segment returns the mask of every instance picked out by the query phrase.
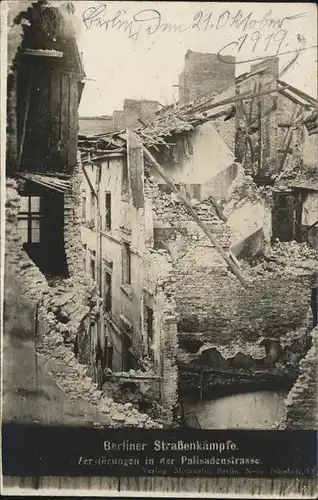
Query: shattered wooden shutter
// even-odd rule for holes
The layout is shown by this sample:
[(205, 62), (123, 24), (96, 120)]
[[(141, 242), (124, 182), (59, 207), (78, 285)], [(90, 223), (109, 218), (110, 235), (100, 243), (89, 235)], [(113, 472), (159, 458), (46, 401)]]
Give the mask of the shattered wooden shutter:
[(128, 166), (130, 182), (131, 193), (134, 207), (139, 208), (144, 207), (143, 174), (143, 151), (141, 142), (138, 138), (131, 130), (127, 129), (127, 150)]

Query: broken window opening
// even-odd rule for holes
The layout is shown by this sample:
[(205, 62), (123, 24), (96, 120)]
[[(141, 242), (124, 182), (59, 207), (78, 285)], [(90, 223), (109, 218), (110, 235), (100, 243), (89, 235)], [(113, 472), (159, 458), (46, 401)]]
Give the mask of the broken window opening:
[(148, 354), (152, 359), (153, 357), (153, 350), (152, 346), (153, 342), (153, 309), (147, 306), (144, 306), (144, 325), (145, 331), (147, 335), (147, 348)]
[(94, 251), (95, 252), (91, 252), (90, 269), (91, 273), (91, 277), (95, 282), (96, 278), (96, 266), (95, 262), (96, 258), (96, 252)]
[(96, 215), (95, 204), (95, 196), (93, 191), (91, 191), (91, 209), (90, 213), (91, 217), (91, 224), (94, 229), (95, 226), (95, 219)]
[(123, 348), (122, 367), (123, 371), (129, 371), (130, 369), (134, 369), (135, 367), (134, 357), (132, 353), (132, 342), (129, 336), (125, 333), (124, 332), (123, 339)]
[(111, 193), (109, 192), (105, 192), (105, 229), (106, 231), (110, 231), (111, 229)]
[(122, 284), (131, 284), (131, 258), (130, 247), (128, 243), (123, 243), (122, 250)]
[(106, 312), (111, 312), (112, 310), (112, 274), (107, 271), (105, 271), (104, 276), (104, 289), (103, 293), (104, 301), (104, 308)]
[(17, 228), (22, 241), (22, 246), (24, 250), (36, 265), (47, 278), (56, 276), (63, 277), (68, 276), (68, 271), (65, 252), (64, 241), (64, 196), (58, 193), (45, 190), (34, 186), (26, 185), (21, 196), (21, 202), (20, 211), (18, 215)]
[(83, 247), (84, 256), (83, 259), (83, 268), (85, 273), (86, 273), (87, 265), (87, 244), (84, 244)]
[(113, 364), (113, 347), (112, 345), (108, 345), (106, 348), (106, 354), (105, 367), (110, 368), (108, 369), (112, 370)]
[(302, 218), (303, 202), (301, 193), (276, 193), (274, 197), (274, 206), (272, 212), (272, 235), (274, 240), (278, 239), (283, 242), (286, 242), (294, 240), (298, 242), (303, 242)]

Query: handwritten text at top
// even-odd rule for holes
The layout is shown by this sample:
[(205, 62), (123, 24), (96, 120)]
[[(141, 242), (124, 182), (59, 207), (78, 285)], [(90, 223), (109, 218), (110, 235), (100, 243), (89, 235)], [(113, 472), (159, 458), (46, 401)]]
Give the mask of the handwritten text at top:
[(133, 41), (138, 41), (141, 35), (152, 36), (161, 33), (173, 33), (180, 34), (191, 31), (205, 32), (214, 30), (219, 31), (237, 31), (237, 37), (218, 51), (220, 55), (236, 55), (244, 49), (254, 52), (256, 51), (267, 52), (271, 54), (278, 54), (290, 45), (290, 39), (288, 42), (288, 26), (291, 21), (305, 17), (306, 13), (302, 12), (292, 16), (274, 17), (270, 8), (264, 16), (256, 17), (252, 11), (245, 13), (240, 8), (233, 13), (228, 9), (219, 14), (208, 12), (198, 11), (194, 13), (187, 24), (179, 24), (167, 22), (158, 9), (143, 9), (133, 13), (128, 12), (125, 8), (111, 12), (111, 8), (105, 3), (98, 3), (87, 8), (83, 13), (82, 18), (85, 26), (88, 30), (99, 28), (108, 31), (114, 30), (123, 33)]

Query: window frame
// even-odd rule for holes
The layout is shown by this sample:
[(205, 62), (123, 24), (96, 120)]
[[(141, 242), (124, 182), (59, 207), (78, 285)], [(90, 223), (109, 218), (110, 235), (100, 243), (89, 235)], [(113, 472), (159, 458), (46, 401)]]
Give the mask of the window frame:
[[(43, 218), (43, 214), (41, 212), (41, 197), (33, 195), (27, 195), (20, 198), (27, 198), (28, 211), (23, 210), (18, 212), (18, 233), (20, 236), (23, 244), (40, 244), (41, 240), (41, 219)], [(27, 225), (26, 229), (27, 233), (27, 238), (22, 238), (21, 233), (21, 228), (19, 228), (19, 221), (27, 221)], [(39, 206), (37, 211), (33, 210), (32, 212), (32, 199), (38, 199)], [(38, 230), (38, 236), (36, 239), (32, 234), (33, 230)], [(33, 222), (38, 222), (38, 227), (33, 227)]]
[(130, 244), (126, 242), (122, 242), (122, 284), (125, 285), (131, 285), (131, 253)]

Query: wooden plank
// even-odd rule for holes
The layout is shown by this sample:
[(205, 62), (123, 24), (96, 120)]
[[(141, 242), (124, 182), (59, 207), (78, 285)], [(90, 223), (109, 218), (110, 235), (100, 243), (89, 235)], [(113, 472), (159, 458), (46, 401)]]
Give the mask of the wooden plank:
[(60, 150), (61, 160), (65, 166), (67, 165), (68, 153), (69, 129), (69, 98), (70, 90), (69, 86), (70, 84), (70, 80), (68, 75), (61, 74), (61, 86), (60, 93), (61, 91), (60, 123), (60, 128), (61, 132), (60, 136), (61, 146), (61, 152)]
[(231, 270), (239, 280), (244, 287), (248, 287), (248, 283), (238, 267), (234, 262), (230, 255), (227, 254), (211, 232), (209, 230), (205, 224), (197, 215), (192, 206), (184, 196), (180, 192), (176, 187), (174, 183), (169, 179), (164, 170), (162, 166), (161, 166), (147, 149), (148, 148), (143, 147), (145, 157), (156, 170), (157, 172), (170, 188), (178, 197), (182, 202), (184, 206), (188, 212), (197, 223), (204, 232), (211, 242), (216, 249), (223, 258)]
[(68, 156), (67, 160), (68, 172), (77, 162), (77, 146), (78, 124), (78, 81), (74, 78), (70, 77), (70, 81), (69, 106), (69, 133)]
[(63, 52), (54, 50), (46, 49), (30, 49), (28, 48), (23, 51), (23, 55), (29, 56), (46, 57), (62, 58), (63, 56)]
[(50, 94), (49, 99), (50, 125), (50, 142), (49, 146), (52, 157), (52, 160), (55, 164), (58, 156), (59, 158), (60, 138), (60, 110), (61, 102), (60, 89), (61, 81), (60, 74), (55, 71), (50, 74)]
[(317, 100), (303, 92), (289, 84), (280, 80), (278, 80), (278, 84), (292, 92), (299, 95), (302, 98), (314, 106), (317, 106), (318, 102)]
[[(284, 150), (285, 150), (281, 159), (280, 164), (280, 171), (282, 172), (284, 168), (285, 163), (287, 156), (289, 153), (290, 146), (292, 139), (293, 133), (293, 129), (291, 126), (287, 131), (286, 135), (285, 135), (281, 145), (279, 149)], [(291, 121), (292, 125), (297, 119), (299, 110), (301, 109), (300, 105), (299, 104), (294, 107), (292, 114)]]
[(18, 169), (19, 169), (21, 162), (23, 151), (25, 139), (26, 131), (26, 127), (29, 115), (30, 103), (31, 93), (33, 82), (33, 76), (34, 68), (32, 63), (31, 65), (27, 91), (25, 107), (25, 111), (24, 113), (22, 126), (21, 137), (17, 163)]
[[(200, 106), (195, 107), (192, 111), (199, 112), (201, 111), (203, 113), (203, 111), (210, 110), (216, 107), (222, 106), (226, 104), (252, 99), (262, 96), (280, 92), (282, 90), (278, 87), (277, 87), (259, 92), (255, 94), (251, 92), (242, 93), (220, 101), (215, 103), (212, 102), (204, 104)], [(203, 114), (202, 118), (204, 118)]]

